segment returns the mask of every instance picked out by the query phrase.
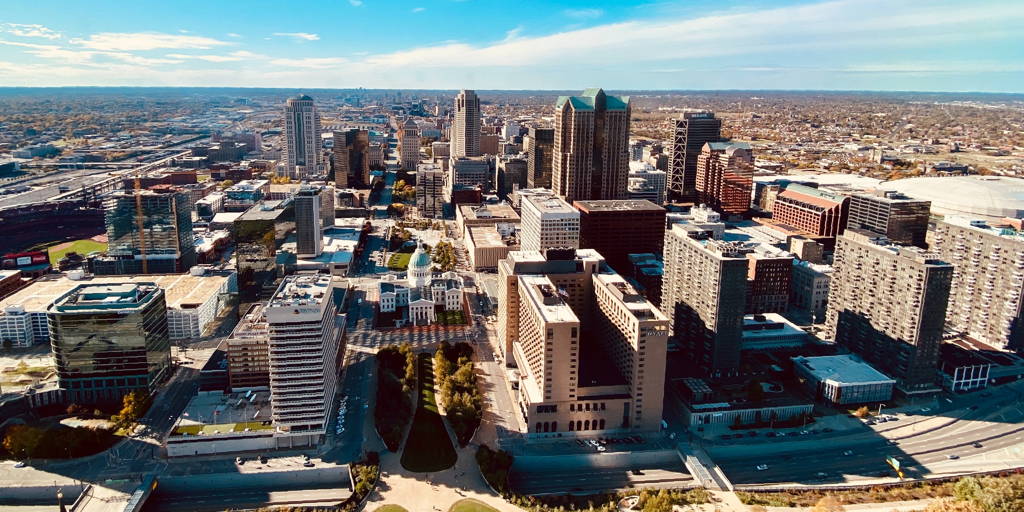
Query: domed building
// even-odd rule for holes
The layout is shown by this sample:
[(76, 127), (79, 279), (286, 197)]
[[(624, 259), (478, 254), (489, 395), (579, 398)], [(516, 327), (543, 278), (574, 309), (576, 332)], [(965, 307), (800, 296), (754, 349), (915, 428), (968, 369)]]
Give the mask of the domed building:
[(387, 276), (378, 283), (378, 304), (380, 313), (402, 313), (402, 318), (394, 320), (397, 327), (410, 323), (414, 325), (428, 325), (437, 322), (436, 311), (462, 311), (463, 285), (462, 279), (456, 272), (435, 273), (432, 268), (432, 261), (430, 255), (423, 246), (421, 241), (417, 241), (417, 246), (410, 258), (404, 282), (393, 274)]

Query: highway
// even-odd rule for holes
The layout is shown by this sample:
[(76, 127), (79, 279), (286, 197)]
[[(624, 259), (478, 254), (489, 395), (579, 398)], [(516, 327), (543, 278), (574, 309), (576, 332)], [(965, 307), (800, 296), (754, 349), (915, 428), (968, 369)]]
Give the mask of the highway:
[[(651, 468), (635, 467), (637, 468), (579, 469), (568, 471), (546, 471), (516, 472), (512, 481), (514, 488), (521, 494), (535, 495), (573, 493), (589, 493), (618, 491), (634, 488), (674, 489), (693, 486), (695, 482), (682, 466), (681, 461), (676, 467), (666, 466)], [(641, 474), (633, 474), (629, 469), (638, 469)]]
[(186, 493), (174, 493), (157, 491), (150, 498), (142, 510), (148, 512), (210, 512), (234, 509), (264, 507), (268, 505), (299, 505), (310, 506), (321, 504), (327, 506), (339, 504), (350, 496), (351, 492), (346, 488), (320, 488), (270, 491), (266, 490), (234, 489), (190, 491)]
[[(895, 477), (885, 460), (888, 455), (899, 460), (907, 478), (937, 476), (1024, 466), (1024, 414), (1019, 403), (1002, 389), (1003, 401), (993, 399), (985, 409), (958, 408), (947, 411), (941, 416), (900, 416), (900, 421), (887, 423), (871, 428), (866, 426), (852, 433), (825, 434), (799, 440), (769, 441), (763, 439), (755, 444), (727, 445), (705, 445), (705, 448), (734, 484), (777, 484), (796, 483), (809, 485), (854, 483)], [(756, 470), (761, 463), (769, 467), (765, 470)]]

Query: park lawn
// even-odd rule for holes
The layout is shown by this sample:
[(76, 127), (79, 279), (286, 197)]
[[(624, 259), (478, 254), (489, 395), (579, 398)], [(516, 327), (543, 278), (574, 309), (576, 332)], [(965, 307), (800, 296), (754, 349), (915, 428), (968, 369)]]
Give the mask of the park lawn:
[(86, 239), (71, 242), (71, 245), (58, 250), (48, 249), (49, 258), (51, 265), (56, 266), (60, 260), (69, 252), (74, 252), (82, 256), (84, 256), (92, 252), (101, 252), (107, 250), (108, 244)]
[(464, 499), (454, 503), (448, 512), (498, 512), (496, 509), (474, 499)]
[(406, 270), (408, 266), (411, 257), (411, 253), (395, 253), (388, 259), (387, 267), (391, 270), (395, 271)]
[(416, 472), (434, 472), (450, 468), (456, 463), (457, 456), (437, 406), (434, 390), (434, 381), (433, 362), (429, 353), (418, 354), (418, 381), (419, 393), (418, 404), (400, 462), (405, 469)]
[(384, 505), (375, 509), (375, 512), (408, 512), (408, 510), (398, 505), (394, 505), (388, 504), (390, 505)]
[(463, 325), (466, 323), (463, 311), (461, 310), (456, 310), (454, 311), (440, 311), (436, 313), (437, 323), (443, 325)]

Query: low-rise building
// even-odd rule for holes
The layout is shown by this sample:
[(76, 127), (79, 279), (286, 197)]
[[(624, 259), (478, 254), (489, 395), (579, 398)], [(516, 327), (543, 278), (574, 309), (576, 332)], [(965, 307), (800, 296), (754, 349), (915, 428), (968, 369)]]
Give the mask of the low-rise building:
[(770, 350), (780, 348), (792, 348), (804, 346), (808, 343), (809, 337), (807, 333), (781, 315), (774, 313), (744, 315), (743, 321), (743, 329), (741, 341), (741, 349), (745, 351), (752, 350)]
[(519, 248), (516, 236), (516, 227), (508, 224), (500, 224), (491, 226), (472, 226), (467, 228), (465, 238), (465, 245), (472, 268), (476, 271), (487, 269), (496, 269), (499, 261), (505, 258), (509, 252)]
[(797, 357), (792, 359), (796, 375), (804, 380), (805, 386), (819, 399), (835, 405), (847, 405), (886, 402), (891, 398), (896, 384), (895, 380), (883, 374), (854, 355), (835, 355), (837, 356)]

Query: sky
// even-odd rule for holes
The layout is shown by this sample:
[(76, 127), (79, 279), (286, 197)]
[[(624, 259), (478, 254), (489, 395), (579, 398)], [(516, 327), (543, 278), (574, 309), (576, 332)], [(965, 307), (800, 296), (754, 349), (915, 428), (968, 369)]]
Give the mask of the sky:
[(0, 86), (197, 86), (310, 88), (499, 89), (580, 89), (597, 86), (612, 90), (751, 89), (968, 91), (1024, 93), (1024, 0), (774, 0), (625, 0), (616, 2), (593, 0), (307, 0), (303, 1), (233, 0), (4, 0), (0, 16)]

